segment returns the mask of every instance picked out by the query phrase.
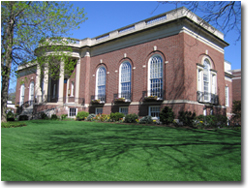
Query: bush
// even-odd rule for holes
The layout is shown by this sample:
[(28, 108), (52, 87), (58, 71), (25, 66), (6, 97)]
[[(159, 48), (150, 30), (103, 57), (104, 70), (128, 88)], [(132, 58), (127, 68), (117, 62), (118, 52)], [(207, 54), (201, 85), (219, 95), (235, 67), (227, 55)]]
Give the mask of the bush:
[(110, 115), (110, 119), (113, 121), (118, 121), (124, 117), (125, 115), (123, 113), (117, 112), (115, 113), (111, 113)]
[(68, 115), (66, 114), (62, 114), (61, 116), (61, 120), (65, 120)]
[(230, 121), (231, 125), (236, 126), (241, 126), (241, 101), (233, 101), (232, 109), (232, 113), (235, 114), (231, 116), (233, 117), (230, 118)]
[(144, 116), (146, 117), (142, 117), (139, 121), (140, 124), (152, 124), (153, 123), (152, 116)]
[(89, 114), (87, 118), (86, 117), (86, 121), (94, 121), (94, 118), (97, 116), (94, 114)]
[(58, 118), (56, 114), (54, 114), (51, 116), (51, 120), (57, 120)]
[(26, 126), (26, 124), (19, 122), (5, 122), (1, 123), (1, 128), (5, 128), (18, 127)]
[(171, 108), (166, 106), (165, 108), (164, 106), (164, 108), (160, 114), (160, 121), (164, 124), (169, 124), (173, 123), (174, 119), (174, 113)]
[(8, 111), (7, 114), (7, 118), (14, 118), (15, 116), (13, 112), (12, 111)]
[(199, 122), (203, 125), (201, 126), (208, 127), (213, 127), (211, 128), (219, 127), (223, 127), (227, 125), (227, 120), (228, 120), (226, 116), (222, 115), (211, 115), (203, 116), (205, 115), (200, 115), (196, 117), (196, 120), (201, 121)]
[(11, 117), (7, 118), (7, 121), (15, 121), (15, 118), (14, 117)]
[(88, 117), (89, 113), (84, 111), (80, 111), (80, 113), (79, 111), (76, 117), (78, 120), (83, 120)]
[(193, 127), (194, 121), (194, 120), (196, 116), (195, 112), (192, 113), (191, 111), (185, 111), (187, 112), (181, 111), (180, 110), (178, 118), (180, 122), (182, 122), (184, 126), (188, 126)]
[(28, 116), (26, 115), (20, 115), (18, 119), (20, 121), (22, 121), (25, 120), (23, 121), (28, 120)]
[(41, 114), (41, 119), (45, 119), (45, 120), (49, 119), (49, 118), (46, 113), (42, 112), (41, 112), (40, 116)]
[(125, 117), (125, 118), (124, 122), (127, 123), (135, 123), (138, 118), (139, 118), (137, 114), (133, 113), (134, 114), (127, 114)]

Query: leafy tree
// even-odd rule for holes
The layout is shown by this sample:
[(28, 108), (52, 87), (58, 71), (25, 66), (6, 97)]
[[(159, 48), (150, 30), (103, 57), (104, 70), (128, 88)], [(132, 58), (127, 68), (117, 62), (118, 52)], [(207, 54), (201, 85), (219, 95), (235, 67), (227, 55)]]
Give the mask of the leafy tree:
[(221, 31), (225, 33), (227, 33), (232, 30), (236, 30), (237, 34), (237, 36), (235, 36), (237, 41), (240, 40), (241, 34), (241, 1), (164, 1), (159, 3), (164, 4), (174, 4), (176, 9), (177, 8), (181, 6), (184, 6), (191, 11), (197, 14), (199, 13), (203, 15), (203, 16), (200, 15), (202, 19), (202, 23), (206, 23), (206, 22), (212, 25)]
[[(62, 61), (66, 69), (69, 73), (75, 65), (75, 62), (70, 59), (71, 48), (65, 46), (75, 40), (67, 41), (64, 37), (69, 35), (71, 30), (78, 29), (80, 24), (86, 20), (84, 12), (84, 9), (74, 9), (72, 5), (68, 2), (19, 1), (1, 1), (1, 67), (2, 81), (1, 96), (2, 94), (1, 103), (1, 114), (2, 122), (6, 122), (6, 113), (8, 94), (10, 76), (12, 71), (16, 70), (18, 65), (29, 66), (35, 64), (40, 67), (41, 77), (43, 73), (44, 68), (47, 68), (54, 78), (59, 75), (60, 67), (58, 63)], [(68, 53), (64, 53), (65, 50)]]

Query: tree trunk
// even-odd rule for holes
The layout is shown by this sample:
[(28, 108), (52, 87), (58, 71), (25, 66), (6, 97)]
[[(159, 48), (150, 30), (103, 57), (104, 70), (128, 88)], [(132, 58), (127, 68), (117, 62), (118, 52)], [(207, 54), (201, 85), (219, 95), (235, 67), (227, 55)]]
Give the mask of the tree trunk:
[(2, 74), (4, 70), (4, 74), (2, 76), (2, 81), (1, 98), (1, 122), (6, 122), (7, 120), (7, 116), (6, 112), (7, 108), (8, 92), (9, 86), (10, 74), (12, 58), (13, 37), (14, 21), (14, 19), (10, 13), (9, 21), (8, 25), (6, 29), (6, 51), (5, 58), (4, 67), (2, 67), (3, 71), (2, 70)]

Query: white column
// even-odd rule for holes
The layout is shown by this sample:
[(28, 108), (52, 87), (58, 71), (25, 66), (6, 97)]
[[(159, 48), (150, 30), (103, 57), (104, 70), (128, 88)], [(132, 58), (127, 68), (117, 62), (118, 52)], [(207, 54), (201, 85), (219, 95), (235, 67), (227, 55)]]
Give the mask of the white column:
[(81, 65), (80, 62), (81, 62), (80, 58), (79, 58), (76, 65), (76, 77), (75, 92), (75, 102), (76, 104), (79, 103), (79, 94), (80, 80), (80, 69)]
[(59, 88), (58, 99), (58, 103), (63, 103), (63, 99), (64, 85), (64, 62), (61, 62), (60, 65), (60, 71), (59, 84)]
[(49, 70), (47, 66), (48, 65), (45, 65), (44, 70), (44, 83), (43, 90), (44, 92), (43, 93), (44, 97), (43, 95), (43, 99), (45, 102), (47, 98), (48, 99), (49, 98), (48, 93), (48, 87), (49, 77), (48, 72), (49, 74)]
[(41, 92), (40, 81), (40, 66), (37, 62), (36, 78), (35, 87), (35, 97), (37, 101), (35, 101), (39, 103), (40, 101), (39, 102), (40, 97), (37, 96), (41, 96)]

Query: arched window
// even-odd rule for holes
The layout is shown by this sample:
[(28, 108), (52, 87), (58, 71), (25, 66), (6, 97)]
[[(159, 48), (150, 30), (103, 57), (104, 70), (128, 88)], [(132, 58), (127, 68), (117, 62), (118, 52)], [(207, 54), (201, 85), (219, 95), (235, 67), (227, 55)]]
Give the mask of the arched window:
[(204, 95), (204, 101), (209, 101), (210, 99), (210, 64), (208, 59), (205, 59), (203, 65), (204, 65), (203, 72), (203, 79)]
[(100, 67), (100, 69), (99, 67), (97, 71), (96, 82), (96, 99), (100, 99), (101, 101), (105, 101), (105, 97), (106, 83), (106, 71), (105, 67)]
[(120, 80), (119, 87), (119, 97), (123, 97), (128, 100), (131, 100), (131, 64), (129, 62), (125, 62), (121, 64), (120, 69), (120, 75), (119, 82)]
[(34, 96), (34, 83), (33, 80), (30, 84), (29, 91), (29, 102), (31, 106), (33, 104)]
[(161, 99), (163, 98), (163, 60), (159, 55), (155, 55), (150, 58), (148, 66), (148, 96), (156, 96)]
[(20, 90), (20, 107), (24, 102), (24, 98), (25, 88), (24, 84), (22, 84)]

